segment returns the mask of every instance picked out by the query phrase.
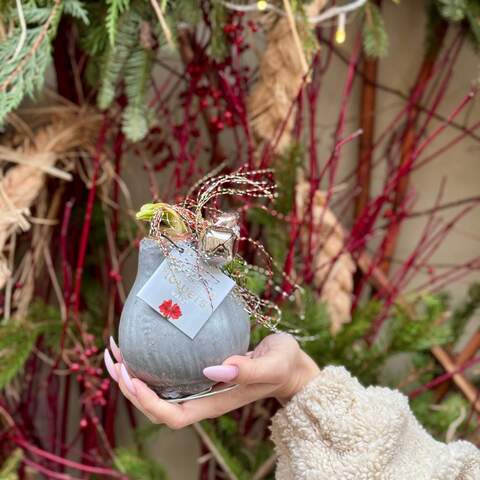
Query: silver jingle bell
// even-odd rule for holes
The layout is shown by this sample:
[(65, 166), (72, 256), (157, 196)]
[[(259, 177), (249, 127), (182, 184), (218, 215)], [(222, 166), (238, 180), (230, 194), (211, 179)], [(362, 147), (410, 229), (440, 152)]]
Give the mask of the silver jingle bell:
[(239, 233), (238, 218), (238, 214), (230, 212), (228, 213), (222, 213), (214, 219), (213, 223), (205, 227), (201, 232), (199, 236), (199, 247), (202, 257), (208, 262), (218, 266), (224, 265), (234, 259), (237, 249)]

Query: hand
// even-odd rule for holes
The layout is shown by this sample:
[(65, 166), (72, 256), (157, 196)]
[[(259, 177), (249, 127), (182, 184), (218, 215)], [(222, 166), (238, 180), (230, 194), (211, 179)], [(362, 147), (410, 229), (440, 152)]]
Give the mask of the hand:
[(281, 333), (268, 336), (258, 345), (254, 351), (244, 356), (231, 356), (220, 366), (207, 367), (204, 371), (204, 375), (214, 381), (220, 382), (237, 383), (239, 387), (214, 396), (196, 399), (177, 404), (170, 403), (161, 399), (143, 382), (135, 378), (131, 379), (122, 361), (121, 353), (112, 338), (110, 343), (112, 351), (118, 363), (114, 364), (107, 349), (105, 353), (105, 363), (112, 378), (119, 383), (120, 389), (127, 398), (153, 422), (164, 424), (173, 429), (179, 429), (207, 418), (214, 418), (262, 398), (276, 397), (281, 403), (285, 403), (321, 372), (311, 358), (301, 350), (296, 340), (290, 335)]

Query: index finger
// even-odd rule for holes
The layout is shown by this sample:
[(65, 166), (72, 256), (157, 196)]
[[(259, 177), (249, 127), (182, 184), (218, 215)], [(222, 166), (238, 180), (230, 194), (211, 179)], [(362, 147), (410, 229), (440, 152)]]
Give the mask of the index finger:
[(269, 392), (272, 386), (267, 385), (261, 385), (239, 386), (238, 388), (209, 397), (196, 399), (177, 404), (173, 404), (159, 398), (157, 394), (150, 389), (146, 384), (137, 379), (133, 379), (137, 392), (136, 396), (139, 403), (142, 408), (149, 417), (153, 417), (158, 421), (165, 424), (172, 429), (180, 429), (207, 418), (214, 418), (240, 407), (260, 398)]

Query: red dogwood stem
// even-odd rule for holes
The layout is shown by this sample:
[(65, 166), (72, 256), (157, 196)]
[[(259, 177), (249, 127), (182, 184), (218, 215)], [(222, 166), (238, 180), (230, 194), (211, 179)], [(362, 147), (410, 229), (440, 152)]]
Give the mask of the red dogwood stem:
[(91, 180), (91, 185), (88, 194), (86, 210), (80, 240), (75, 278), (74, 295), (74, 317), (78, 318), (80, 307), (80, 293), (83, 270), (90, 231), (91, 221), (96, 192), (96, 184), (100, 168), (100, 158), (106, 139), (106, 133), (108, 124), (106, 115), (105, 116), (101, 127), (97, 143), (96, 150), (93, 160), (93, 172)]
[(31, 444), (25, 440), (19, 437), (14, 437), (13, 440), (17, 445), (29, 451), (34, 454), (58, 464), (61, 464), (74, 469), (93, 474), (105, 475), (109, 477), (118, 478), (125, 480), (129, 478), (121, 473), (108, 468), (85, 465), (77, 462), (65, 459), (41, 449)]

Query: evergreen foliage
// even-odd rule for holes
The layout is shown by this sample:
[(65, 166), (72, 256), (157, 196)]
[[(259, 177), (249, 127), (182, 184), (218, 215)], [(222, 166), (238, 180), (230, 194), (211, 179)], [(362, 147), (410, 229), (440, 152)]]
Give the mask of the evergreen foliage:
[(161, 465), (135, 450), (126, 448), (117, 448), (115, 451), (115, 463), (119, 471), (127, 475), (130, 480), (166, 480), (167, 477), (164, 469)]
[(383, 57), (387, 54), (389, 45), (388, 37), (380, 10), (377, 5), (370, 1), (365, 6), (365, 20), (363, 28), (363, 47), (367, 56), (372, 57)]
[[(167, 14), (177, 21), (182, 21), (192, 26), (196, 24), (201, 21), (202, 16), (202, 12), (198, 7), (198, 0), (168, 0), (167, 5)], [(223, 12), (222, 16), (226, 15)]]
[(474, 48), (480, 48), (480, 0), (436, 0), (429, 9), (429, 23), (430, 27), (435, 24), (435, 17), (439, 17), (448, 22), (459, 24), (466, 30)]
[(119, 19), (122, 13), (123, 13), (129, 8), (130, 2), (129, 0), (106, 0), (107, 6), (107, 11), (105, 19), (105, 23), (107, 31), (111, 46), (115, 45), (116, 34), (117, 32)]
[(457, 427), (457, 432), (463, 433), (464, 428), (470, 428), (467, 424), (468, 413), (471, 408), (470, 404), (461, 393), (453, 392), (448, 395), (445, 400), (438, 404), (435, 400), (434, 393), (429, 391), (409, 402), (411, 407), (418, 420), (433, 434), (441, 440), (445, 441), (445, 434), (454, 421), (464, 418)]
[(439, 8), (443, 16), (453, 22), (458, 22), (464, 19), (466, 13), (467, 7), (467, 0), (438, 0)]
[(200, 422), (201, 426), (225, 462), (238, 480), (250, 480), (257, 469), (269, 456), (272, 452), (272, 445), (270, 441), (261, 439), (256, 440), (255, 449), (245, 444), (244, 439), (238, 429), (238, 424), (229, 413), (217, 419), (214, 423), (205, 421)]
[(152, 65), (153, 63), (152, 52), (137, 45), (133, 50), (126, 61), (124, 78), (126, 95), (128, 100), (128, 104), (123, 114), (123, 130), (127, 136), (133, 141), (142, 140), (147, 133), (149, 128), (149, 120), (150, 114), (147, 105), (147, 95), (150, 83)]
[(468, 3), (468, 7), (465, 12), (466, 19), (468, 20), (470, 37), (472, 41), (473, 46), (478, 50), (480, 47), (480, 0), (470, 0)]
[(25, 363), (29, 357), (38, 338), (45, 333), (46, 337), (45, 340), (49, 346), (57, 342), (61, 325), (58, 310), (53, 307), (45, 305), (41, 303), (36, 303), (31, 307), (28, 319), (0, 323), (0, 390), (6, 387), (23, 369)]
[(454, 310), (449, 320), (452, 331), (455, 338), (459, 338), (462, 334), (469, 321), (480, 307), (480, 283), (477, 282), (471, 285), (468, 290), (466, 299)]
[[(80, 25), (80, 43), (91, 57), (86, 74), (92, 86), (100, 85), (97, 103), (101, 109), (109, 108), (118, 93), (124, 86), (128, 104), (123, 114), (123, 128), (128, 138), (133, 141), (141, 140), (149, 130), (150, 122), (147, 113), (146, 104), (150, 83), (154, 53), (139, 46), (140, 23), (146, 22), (151, 26), (158, 45), (165, 45), (163, 30), (149, 4), (138, 0), (108, 0), (104, 2), (88, 2), (80, 0), (66, 0), (57, 5), (51, 2), (33, 1), (23, 3), (23, 9), (28, 28), (25, 41), (13, 62), (12, 57), (21, 39), (18, 13), (13, 3), (6, 2), (2, 5), (3, 23), (13, 22), (14, 27), (6, 39), (0, 41), (0, 59), (2, 66), (0, 73), (0, 126), (8, 113), (18, 107), (25, 96), (33, 97), (43, 86), (46, 70), (51, 58), (51, 44), (62, 13), (77, 19)], [(194, 0), (166, 0), (160, 4), (167, 23), (175, 34), (179, 22), (194, 25), (205, 17), (211, 26), (210, 51), (216, 59), (225, 57), (227, 45), (223, 28), (229, 17), (229, 12), (221, 2), (210, 2), (205, 16), (200, 4)], [(434, 8), (429, 10), (429, 23), (435, 22), (431, 17), (436, 15), (450, 22), (464, 24), (476, 46), (480, 46), (480, 0), (433, 0)], [(373, 57), (382, 57), (387, 53), (389, 42), (380, 10), (371, 0), (364, 7), (363, 45), (366, 55)], [(300, 31), (306, 54), (309, 59), (317, 46), (312, 30), (307, 28)], [(297, 16), (304, 16), (304, 4), (309, 2), (293, 1), (292, 6)], [(53, 18), (49, 19), (53, 11)]]
[(20, 448), (16, 448), (10, 455), (0, 467), (0, 479), (5, 480), (19, 480), (18, 470), (21, 464), (23, 457), (23, 452)]
[(88, 65), (93, 65), (98, 66), (100, 64), (105, 67), (104, 63), (106, 59), (101, 56), (106, 50), (109, 44), (108, 32), (105, 27), (105, 23), (102, 16), (103, 14), (103, 10), (99, 4), (89, 5), (88, 6), (88, 13), (89, 23), (88, 28), (81, 28), (80, 47), (85, 50), (89, 55), (95, 59), (94, 61), (90, 61)]
[(85, 5), (83, 1), (77, 0), (64, 0), (63, 3), (64, 13), (69, 15), (82, 21), (85, 25), (89, 25), (89, 21), (88, 12)]
[(443, 345), (451, 342), (454, 338), (451, 326), (448, 322), (444, 322), (448, 306), (445, 298), (441, 295), (430, 295), (424, 294), (408, 305), (408, 311), (404, 306), (397, 305), (395, 313), (390, 326), (392, 340), (390, 346), (391, 352), (402, 352), (425, 351), (436, 345)]
[(111, 106), (116, 94), (117, 85), (121, 78), (127, 60), (138, 41), (138, 31), (140, 24), (140, 17), (131, 13), (123, 17), (119, 25), (115, 44), (108, 46), (101, 61), (103, 68), (101, 69), (100, 88), (97, 97), (97, 103), (100, 109), (104, 110)]
[(211, 7), (212, 11), (210, 16), (211, 28), (211, 32), (210, 47), (213, 58), (220, 60), (226, 55), (226, 43), (225, 34), (223, 30), (223, 25), (225, 24), (227, 17), (227, 12), (225, 6), (220, 2), (212, 2)]
[[(51, 39), (54, 35), (56, 30), (56, 24), (60, 16), (61, 10), (57, 8), (48, 6), (38, 6), (33, 2), (24, 4), (24, 15), (27, 28), (25, 37), (23, 42), (17, 11), (12, 6), (4, 8), (4, 22), (14, 22), (15, 26), (11, 34), (0, 42), (0, 63), (2, 67), (0, 71), (0, 126), (2, 125), (7, 114), (17, 108), (25, 96), (33, 97), (40, 91), (44, 84), (45, 74), (46, 69), (51, 59)], [(49, 21), (52, 15), (54, 18)]]

